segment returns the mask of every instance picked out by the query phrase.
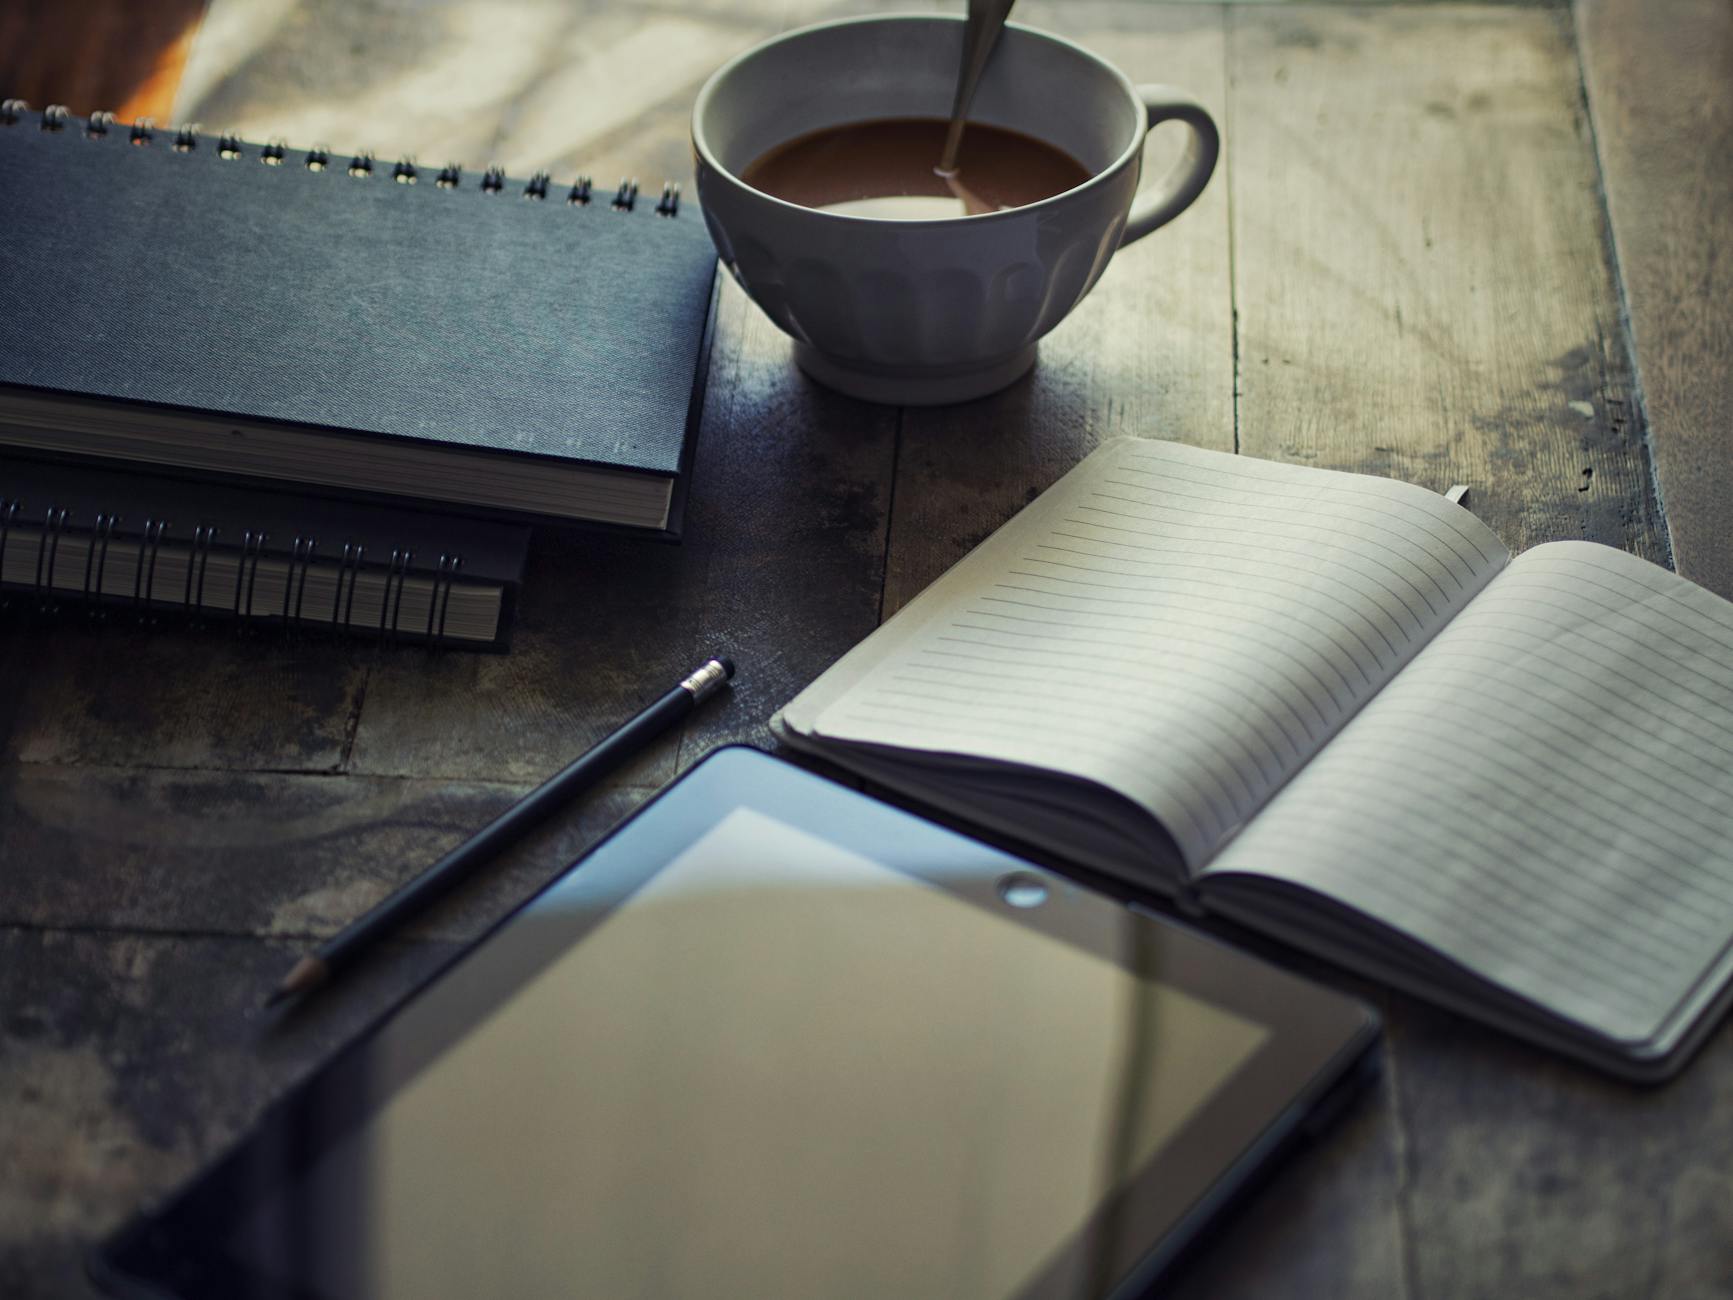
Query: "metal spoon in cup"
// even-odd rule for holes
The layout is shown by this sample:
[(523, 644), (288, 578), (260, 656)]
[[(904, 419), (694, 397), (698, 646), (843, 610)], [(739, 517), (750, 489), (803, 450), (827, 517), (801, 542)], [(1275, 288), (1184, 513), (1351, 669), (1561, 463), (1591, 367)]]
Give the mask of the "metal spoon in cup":
[(1014, 0), (969, 0), (958, 84), (943, 152), (935, 171), (963, 204), (966, 216), (996, 211), (996, 206), (972, 192), (960, 179), (959, 153), (967, 115), (979, 83), (1014, 4)]

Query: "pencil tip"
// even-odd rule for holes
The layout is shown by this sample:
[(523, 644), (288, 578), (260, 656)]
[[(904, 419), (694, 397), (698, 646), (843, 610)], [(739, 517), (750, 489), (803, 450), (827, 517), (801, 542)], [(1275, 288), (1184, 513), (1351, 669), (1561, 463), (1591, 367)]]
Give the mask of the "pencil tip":
[(268, 1007), (276, 1004), (291, 996), (305, 991), (323, 982), (329, 974), (329, 968), (325, 962), (315, 957), (303, 956), (282, 981), (267, 997), (264, 1005)]

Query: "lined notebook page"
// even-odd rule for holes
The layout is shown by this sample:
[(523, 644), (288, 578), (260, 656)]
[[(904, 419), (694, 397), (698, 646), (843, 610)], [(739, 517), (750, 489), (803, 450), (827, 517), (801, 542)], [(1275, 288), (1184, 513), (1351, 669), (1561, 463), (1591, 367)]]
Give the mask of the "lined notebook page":
[(1400, 928), (1478, 972), (1619, 1041), (1647, 1042), (1689, 1004), (1733, 937), (1733, 605), (1653, 565), (1604, 546), (1575, 542), (1544, 545), (1519, 557), (1227, 849), (1210, 870), (1246, 870), (1310, 885)]
[(1498, 540), (1471, 515), (1426, 490), (1386, 480), (1249, 459), (1162, 442), (1124, 438), (1097, 451), (799, 697), (782, 715), (789, 729), (830, 740), (966, 755), (1080, 775), (1130, 798), (1166, 825), (1190, 864), (1199, 864), (1508, 561)]

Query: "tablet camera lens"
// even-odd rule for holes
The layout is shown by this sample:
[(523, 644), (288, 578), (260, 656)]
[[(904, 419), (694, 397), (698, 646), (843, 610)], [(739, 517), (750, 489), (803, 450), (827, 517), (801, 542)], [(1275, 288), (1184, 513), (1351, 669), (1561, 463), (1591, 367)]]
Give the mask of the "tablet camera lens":
[(1039, 906), (1047, 900), (1049, 893), (1047, 885), (1039, 878), (1028, 872), (1013, 872), (1001, 878), (998, 884), (998, 891), (1005, 902), (1014, 907), (1028, 909)]

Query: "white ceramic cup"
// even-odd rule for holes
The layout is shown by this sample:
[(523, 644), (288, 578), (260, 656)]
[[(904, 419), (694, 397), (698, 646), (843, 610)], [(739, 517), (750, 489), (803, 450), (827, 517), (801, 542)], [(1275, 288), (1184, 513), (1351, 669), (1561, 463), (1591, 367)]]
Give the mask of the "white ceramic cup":
[[(1207, 185), (1220, 148), (1217, 127), (1204, 107), (1187, 93), (1165, 86), (1134, 87), (1119, 70), (1072, 42), (1016, 24), (1008, 25), (980, 85), (970, 118), (1037, 137), (1064, 150), (1089, 169), (1090, 180), (1052, 198), (1001, 212), (936, 220), (901, 221), (822, 212), (771, 197), (739, 179), (748, 165), (775, 146), (818, 129), (879, 118), (948, 116), (961, 54), (963, 20), (936, 15), (851, 18), (797, 30), (755, 47), (719, 69), (703, 86), (693, 111), (692, 134), (699, 201), (722, 262), (770, 319), (794, 338), (796, 362), (818, 382), (870, 401), (934, 405), (979, 397), (1012, 383), (1034, 363), (1036, 345), (1094, 285), (1116, 249), (1153, 231), (1183, 211)], [(1171, 118), (1189, 127), (1189, 147), (1170, 175), (1146, 194), (1137, 195), (1147, 128)]]

